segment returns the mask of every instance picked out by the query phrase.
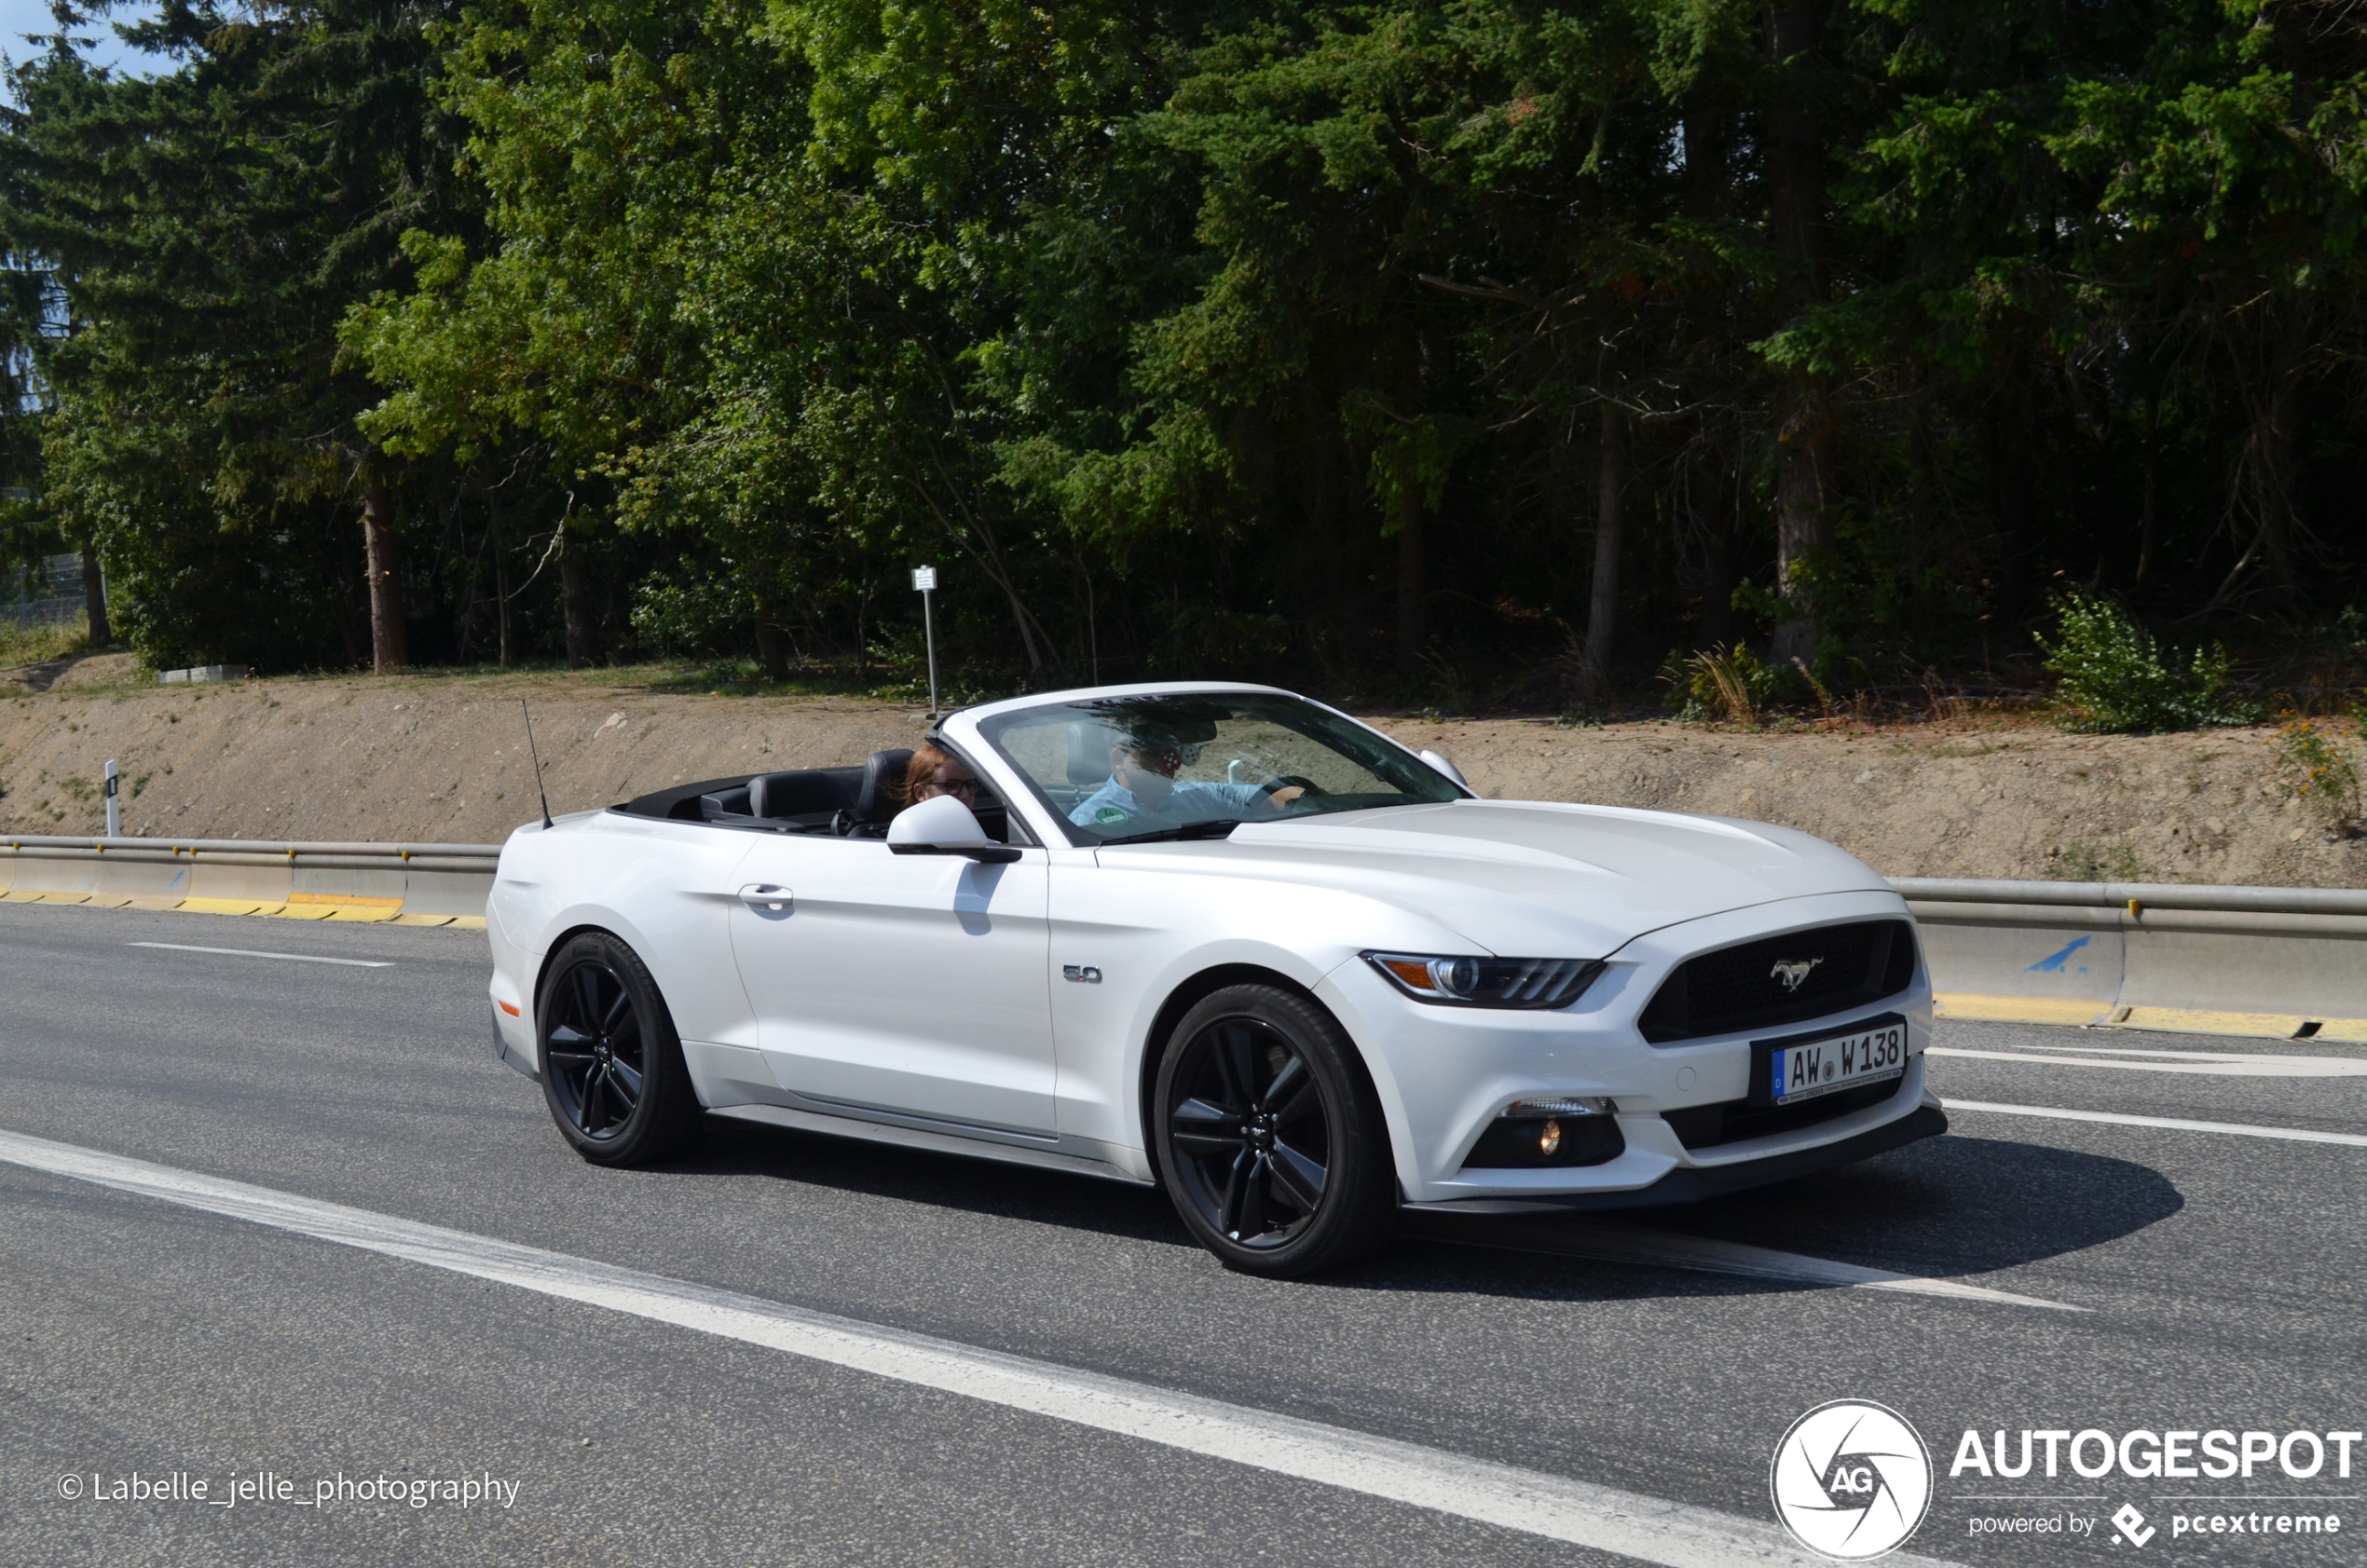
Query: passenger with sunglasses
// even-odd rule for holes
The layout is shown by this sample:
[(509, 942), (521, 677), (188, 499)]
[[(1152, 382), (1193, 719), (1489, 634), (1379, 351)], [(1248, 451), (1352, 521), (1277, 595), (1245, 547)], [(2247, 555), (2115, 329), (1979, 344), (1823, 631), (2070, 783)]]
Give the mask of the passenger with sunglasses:
[(1301, 786), (1177, 780), (1176, 773), (1198, 761), (1202, 746), (1154, 729), (1137, 730), (1111, 748), (1110, 779), (1070, 811), (1070, 820), (1110, 837), (1148, 821), (1175, 825), (1207, 820), (1245, 820), (1280, 815), (1283, 808), (1305, 792)]
[(901, 791), (904, 808), (938, 796), (951, 796), (975, 811), (980, 784), (966, 763), (957, 757), (932, 743), (924, 743), (914, 751), (905, 770)]

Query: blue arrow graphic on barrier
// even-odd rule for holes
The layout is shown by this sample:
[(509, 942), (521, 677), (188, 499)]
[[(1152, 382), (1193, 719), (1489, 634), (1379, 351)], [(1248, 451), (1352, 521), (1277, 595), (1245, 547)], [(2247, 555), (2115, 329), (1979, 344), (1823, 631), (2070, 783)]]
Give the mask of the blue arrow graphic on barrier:
[(2072, 954), (2088, 944), (2091, 938), (2083, 936), (2073, 940), (2062, 949), (2029, 967), (2025, 973), (2061, 973), (2067, 960)]

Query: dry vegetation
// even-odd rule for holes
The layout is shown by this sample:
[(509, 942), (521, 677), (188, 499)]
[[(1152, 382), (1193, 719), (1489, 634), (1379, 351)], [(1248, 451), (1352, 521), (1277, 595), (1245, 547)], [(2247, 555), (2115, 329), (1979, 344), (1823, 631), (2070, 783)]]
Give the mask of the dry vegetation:
[[(0, 828), (15, 832), (94, 833), (103, 820), (95, 784), (108, 757), (121, 761), (126, 831), (151, 836), (491, 842), (535, 812), (518, 699), (531, 699), (554, 810), (584, 809), (684, 780), (855, 760), (873, 747), (911, 743), (925, 727), (920, 709), (847, 698), (718, 695), (682, 689), (679, 671), (281, 679), (219, 687), (157, 688), (119, 655), (52, 662), (0, 675)], [(2367, 846), (2307, 798), (2280, 787), (2272, 729), (2136, 737), (2064, 735), (2023, 716), (1961, 711), (1949, 717), (1876, 724), (1847, 717), (1758, 731), (1652, 721), (1566, 729), (1549, 719), (1376, 717), (1407, 743), (1452, 756), (1485, 794), (1701, 811), (1778, 822), (1831, 839), (1891, 875), (2072, 877), (2343, 886), (2367, 885)]]

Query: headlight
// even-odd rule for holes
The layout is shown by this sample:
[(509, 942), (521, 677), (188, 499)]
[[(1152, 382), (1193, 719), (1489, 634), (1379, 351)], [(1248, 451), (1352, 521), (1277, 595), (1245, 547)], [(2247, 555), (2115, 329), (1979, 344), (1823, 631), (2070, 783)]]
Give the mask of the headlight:
[(1406, 994), (1423, 1002), (1498, 1008), (1556, 1009), (1575, 1002), (1607, 966), (1602, 961), (1564, 959), (1507, 959), (1368, 952), (1361, 956)]

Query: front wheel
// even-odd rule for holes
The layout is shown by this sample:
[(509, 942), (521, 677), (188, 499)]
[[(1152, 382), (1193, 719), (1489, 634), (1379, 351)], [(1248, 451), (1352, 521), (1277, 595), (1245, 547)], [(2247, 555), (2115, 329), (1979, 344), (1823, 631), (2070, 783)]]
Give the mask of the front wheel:
[(1298, 1277), (1346, 1264), (1385, 1241), (1394, 1220), (1396, 1187), (1386, 1127), (1351, 1043), (1330, 1016), (1307, 1000), (1275, 987), (1244, 984), (1214, 992), (1188, 1012), (1168, 1041), (1156, 1084), (1154, 1139), (1163, 1179), (1182, 1219), (1198, 1240), (1231, 1268), (1276, 1277)]
[(664, 1159), (697, 1128), (701, 1114), (669, 1015), (652, 977), (628, 945), (604, 933), (588, 933), (568, 940), (548, 968), (537, 1007), (538, 1040), (546, 1102), (562, 1133), (584, 1159), (606, 1166), (643, 1165)]

